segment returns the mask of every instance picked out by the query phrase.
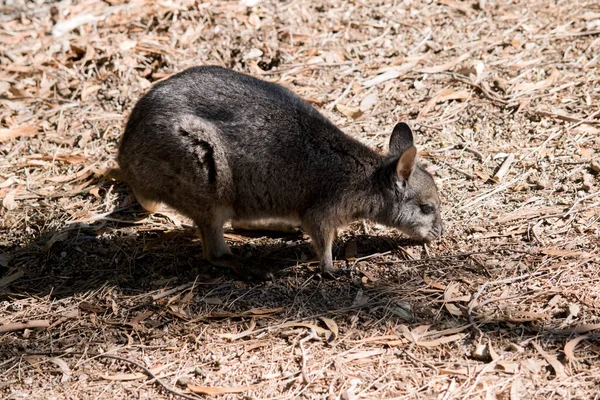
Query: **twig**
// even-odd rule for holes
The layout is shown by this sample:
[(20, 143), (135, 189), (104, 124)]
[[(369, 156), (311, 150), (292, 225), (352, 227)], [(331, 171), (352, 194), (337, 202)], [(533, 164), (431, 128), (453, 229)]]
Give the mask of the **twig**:
[(4, 333), (9, 332), (22, 330), (26, 329), (47, 328), (51, 325), (49, 320), (34, 320), (21, 323), (8, 323), (0, 326), (0, 333)]
[(470, 324), (474, 324), (472, 312), (476, 308), (476, 304), (477, 300), (484, 290), (489, 286), (500, 284), (512, 283), (523, 279), (543, 274), (544, 272), (540, 271), (532, 274), (526, 274), (516, 277), (508, 278), (489, 282), (485, 282), (478, 290), (472, 298), (469, 304), (467, 311), (468, 316)]
[(495, 189), (490, 191), (489, 192), (478, 197), (459, 208), (459, 210), (463, 210), (467, 209), (471, 207), (475, 204), (497, 193), (502, 191), (516, 183), (520, 181), (525, 179), (535, 171), (531, 169), (525, 173), (517, 177), (511, 181), (501, 185)]
[(339, 97), (329, 104), (328, 104), (326, 108), (327, 110), (331, 110), (344, 98), (350, 93), (353, 84), (355, 83), (356, 79), (353, 79), (348, 85), (344, 91), (343, 91)]
[(150, 378), (163, 387), (163, 389), (172, 394), (186, 399), (193, 400), (197, 400), (201, 398), (194, 396), (188, 395), (177, 390), (171, 388), (159, 378), (151, 371), (143, 365), (133, 360), (118, 356), (110, 354), (101, 354), (97, 356), (99, 357), (109, 358), (129, 363), (139, 368)]
[(515, 157), (514, 153), (510, 153), (506, 158), (496, 173), (493, 177), (493, 178), (496, 182), (500, 182), (508, 172), (512, 163), (513, 163)]
[(155, 301), (161, 299), (170, 295), (177, 292), (182, 291), (194, 286), (195, 282), (190, 282), (168, 290), (162, 293), (156, 294), (151, 296), (152, 300)]
[[(562, 216), (565, 217), (573, 213), (574, 208), (581, 202), (599, 195), (600, 194), (600, 190), (589, 195), (583, 197), (575, 201), (571, 208)], [(578, 212), (582, 210), (578, 210), (577, 212)]]

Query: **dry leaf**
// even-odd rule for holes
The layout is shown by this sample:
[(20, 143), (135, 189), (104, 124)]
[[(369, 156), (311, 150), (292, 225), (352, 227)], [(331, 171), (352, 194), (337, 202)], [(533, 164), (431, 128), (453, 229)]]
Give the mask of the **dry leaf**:
[(384, 349), (373, 349), (375, 350), (361, 351), (354, 353), (352, 353), (341, 358), (342, 362), (346, 363), (357, 360), (362, 359), (368, 358), (385, 353), (387, 351)]
[(524, 387), (520, 377), (516, 376), (511, 385), (510, 392), (510, 400), (519, 400), (523, 397), (521, 396), (524, 391)]
[(338, 326), (334, 320), (326, 317), (320, 317), (320, 319), (327, 327), (331, 332), (333, 335), (333, 340), (337, 339), (339, 333), (339, 329)]
[[(20, 269), (10, 275), (5, 276), (0, 279), (0, 289), (1, 289), (7, 286), (13, 282), (19, 279), (23, 276), (25, 275), (25, 271), (21, 269)], [(4, 267), (8, 266), (8, 262), (7, 261), (5, 266), (3, 263), (4, 259), (5, 261), (4, 255), (0, 255), (0, 264)]]
[(358, 118), (363, 115), (363, 112), (360, 108), (348, 106), (339, 103), (336, 105), (336, 109), (344, 115), (350, 118), (354, 119)]
[(418, 341), (415, 343), (419, 346), (431, 348), (429, 347), (436, 347), (445, 344), (460, 340), (468, 335), (466, 334), (454, 334), (456, 335), (444, 336), (434, 340), (428, 341)]
[(572, 361), (576, 361), (576, 358), (574, 354), (575, 347), (582, 341), (593, 337), (593, 335), (584, 335), (575, 338), (567, 342), (564, 347), (564, 352), (567, 359), (567, 360)]
[(467, 52), (462, 55), (456, 59), (453, 60), (449, 62), (438, 66), (428, 67), (421, 70), (421, 73), (436, 73), (443, 72), (449, 70), (463, 61), (470, 57), (470, 52)]
[(452, 88), (445, 88), (436, 93), (430, 100), (423, 108), (420, 112), (418, 118), (419, 119), (423, 118), (436, 104), (451, 100), (455, 100), (466, 101), (469, 97), (471, 93), (467, 90), (456, 90)]
[(17, 208), (18, 206), (17, 202), (15, 200), (15, 196), (16, 190), (12, 190), (6, 195), (2, 201), (2, 206), (8, 210), (13, 210)]
[[(149, 377), (147, 374), (139, 372), (140, 373), (120, 373), (112, 375), (104, 374), (100, 375), (102, 379), (113, 381), (127, 381), (144, 379), (148, 379)], [(170, 363), (162, 366), (149, 369), (154, 375), (156, 375), (173, 364), (174, 363)]]
[(537, 360), (530, 358), (520, 362), (521, 365), (535, 375), (537, 375), (541, 370), (547, 363), (540, 360)]
[(200, 386), (189, 384), (188, 383), (187, 387), (190, 391), (197, 394), (212, 395), (228, 394), (237, 393), (243, 393), (254, 389), (255, 387), (254, 385), (250, 385), (237, 387), (216, 387)]
[(538, 90), (554, 85), (558, 79), (559, 75), (559, 71), (555, 68), (553, 68), (551, 73), (549, 77), (545, 79), (535, 83), (528, 82), (516, 85), (513, 89), (514, 93), (515, 92), (530, 90), (534, 89)]
[(579, 251), (563, 249), (553, 248), (545, 248), (539, 250), (539, 253), (551, 256), (564, 257), (590, 257), (591, 255), (590, 253)]
[(30, 136), (34, 135), (38, 133), (38, 128), (30, 125), (21, 125), (13, 127), (6, 129), (0, 129), (0, 143), (8, 140), (22, 136)]
[(61, 382), (61, 383), (65, 383), (69, 381), (71, 377), (71, 371), (69, 367), (65, 361), (57, 357), (54, 357), (47, 360), (58, 366), (62, 373)]
[(313, 324), (300, 322), (290, 322), (283, 325), (282, 324), (282, 328), (293, 327), (302, 327), (310, 329), (315, 331), (319, 336), (323, 336), (327, 333), (325, 329)]
[(68, 239), (71, 233), (75, 233), (77, 232), (69, 231), (62, 231), (64, 232), (59, 232), (55, 234), (45, 243), (44, 248), (47, 253), (52, 247), (55, 243), (64, 241), (64, 240)]
[(445, 290), (446, 288), (446, 286), (438, 282), (434, 281), (425, 275), (423, 277), (424, 283), (430, 286), (440, 290)]
[(359, 106), (362, 111), (366, 111), (373, 107), (377, 103), (378, 99), (376, 93), (372, 93), (364, 97)]
[(278, 307), (276, 308), (252, 309), (246, 312), (249, 314), (254, 315), (265, 315), (277, 313), (283, 310), (286, 307)]
[(586, 333), (593, 330), (600, 330), (600, 323), (595, 323), (597, 324), (585, 324), (577, 326), (573, 331), (575, 333), (581, 334)]
[(543, 349), (540, 345), (533, 341), (531, 343), (542, 356), (552, 367), (555, 373), (558, 378), (562, 378), (566, 377), (564, 366), (557, 358), (557, 357), (546, 352)]
[(579, 149), (581, 154), (583, 158), (588, 159), (588, 160), (592, 158), (592, 149), (584, 147), (580, 147)]
[(497, 364), (503, 371), (510, 374), (514, 374), (518, 373), (520, 364), (515, 362), (502, 361), (498, 361)]
[(451, 303), (453, 300), (453, 298), (458, 289), (458, 283), (449, 284), (444, 292), (444, 305), (450, 314), (457, 316), (462, 316), (463, 314), (461, 310), (458, 307)]
[(217, 336), (228, 339), (233, 340), (237, 340), (247, 336), (253, 334), (256, 326), (256, 319), (252, 318), (249, 326), (246, 330), (240, 333), (236, 334), (228, 334), (230, 333), (222, 334), (217, 334)]
[(362, 86), (365, 88), (369, 88), (380, 84), (389, 80), (395, 79), (401, 76), (405, 73), (413, 68), (416, 64), (416, 62), (410, 62), (386, 71), (372, 78), (362, 82)]
[(84, 88), (81, 93), (81, 101), (86, 101), (88, 97), (92, 96), (102, 88), (102, 86), (98, 85), (91, 85), (84, 87)]

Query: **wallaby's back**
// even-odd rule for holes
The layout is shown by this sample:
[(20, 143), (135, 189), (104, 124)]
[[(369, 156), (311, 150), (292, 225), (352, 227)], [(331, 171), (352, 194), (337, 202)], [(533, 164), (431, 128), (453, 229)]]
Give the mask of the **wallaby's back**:
[(124, 134), (119, 155), (119, 164), (137, 193), (135, 181), (144, 180), (142, 187), (148, 187), (151, 180), (162, 194), (140, 193), (146, 197), (169, 203), (169, 192), (184, 191), (193, 193), (194, 200), (218, 200), (229, 203), (239, 218), (278, 217), (301, 217), (307, 208), (330, 203), (332, 196), (343, 196), (349, 187), (366, 190), (368, 180), (382, 158), (374, 152), (342, 132), (305, 101), (283, 87), (220, 67), (194, 67), (158, 84), (145, 95), (134, 108)]

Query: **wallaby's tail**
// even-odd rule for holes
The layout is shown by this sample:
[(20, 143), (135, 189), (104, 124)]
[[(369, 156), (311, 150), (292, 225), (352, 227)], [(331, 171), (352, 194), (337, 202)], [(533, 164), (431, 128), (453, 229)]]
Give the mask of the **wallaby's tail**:
[[(131, 188), (132, 191), (138, 203), (146, 210), (151, 213), (156, 212), (160, 206), (160, 202), (149, 200), (143, 197), (137, 193)], [(121, 182), (127, 182), (121, 169), (117, 168), (111, 168), (104, 174), (103, 179), (110, 179)]]
[(126, 182), (126, 180), (125, 180), (122, 172), (121, 169), (117, 168), (111, 168), (105, 172), (102, 178), (104, 180), (113, 180), (121, 182)]

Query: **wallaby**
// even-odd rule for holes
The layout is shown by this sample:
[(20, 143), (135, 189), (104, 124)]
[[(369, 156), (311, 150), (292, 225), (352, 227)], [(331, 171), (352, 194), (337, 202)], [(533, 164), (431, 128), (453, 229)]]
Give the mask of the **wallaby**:
[(418, 240), (431, 241), (443, 234), (438, 191), (431, 175), (415, 161), (417, 152), (408, 124), (398, 123), (391, 134), (388, 155), (382, 155), (344, 133), (309, 104), (282, 86), (217, 66), (202, 66), (188, 69), (157, 84), (137, 102), (127, 123), (118, 152), (119, 174), (129, 185), (139, 203), (149, 211), (154, 211), (159, 203), (165, 203), (192, 219), (199, 229), (205, 258), (214, 265), (231, 267), (236, 270), (245, 263), (244, 259), (233, 256), (223, 237), (225, 221), (284, 220), (299, 224), (310, 236), (324, 274), (333, 274), (332, 245), (337, 228), (359, 219), (367, 219), (395, 228)]

